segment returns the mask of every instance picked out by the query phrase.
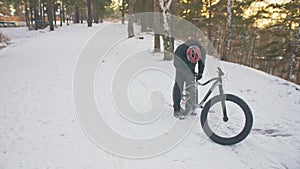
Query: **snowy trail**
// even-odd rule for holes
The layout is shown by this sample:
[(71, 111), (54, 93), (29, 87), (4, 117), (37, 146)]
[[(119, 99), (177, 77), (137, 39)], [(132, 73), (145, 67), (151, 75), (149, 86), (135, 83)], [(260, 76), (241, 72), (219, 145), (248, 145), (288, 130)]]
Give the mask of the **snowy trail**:
[[(1, 96), (0, 100), (1, 106), (0, 131), (1, 135), (0, 158), (0, 168), (77, 168), (83, 168), (85, 166), (94, 165), (92, 161), (86, 162), (89, 158), (91, 152), (86, 152), (90, 147), (92, 152), (95, 147), (81, 130), (74, 109), (72, 91), (72, 76), (77, 58), (83, 45), (92, 34), (99, 28), (87, 29), (80, 26), (74, 25), (71, 27), (56, 30), (56, 32), (48, 32), (28, 39), (24, 42), (20, 44), (17, 43), (2, 51), (0, 57), (1, 71), (0, 75), (1, 81)], [(86, 159), (81, 157), (86, 155)], [(75, 163), (71, 161), (79, 161)]]
[[(227, 75), (225, 91), (235, 94), (245, 99), (249, 104), (254, 114), (254, 124), (253, 129), (248, 138), (241, 143), (233, 146), (221, 146), (207, 140), (198, 123), (194, 127), (186, 139), (170, 151), (158, 157), (141, 160), (126, 159), (114, 156), (97, 147), (86, 135), (82, 130), (78, 121), (73, 102), (72, 87), (73, 74), (78, 57), (84, 44), (98, 31), (103, 38), (98, 40), (100, 54), (104, 49), (100, 46), (110, 46), (110, 33), (118, 33), (118, 37), (126, 37), (126, 26), (116, 24), (104, 23), (90, 28), (80, 25), (59, 28), (54, 32), (39, 33), (13, 29), (0, 29), (2, 31), (10, 36), (14, 44), (0, 51), (0, 161), (0, 169), (38, 168), (73, 169), (114, 168), (119, 169), (162, 168), (172, 169), (187, 168), (191, 169), (202, 168), (214, 169), (221, 168), (287, 168), (296, 169), (300, 167), (300, 95), (299, 86), (250, 68), (230, 63), (220, 63)], [(148, 126), (139, 126), (132, 124), (120, 117), (109, 98), (111, 94), (109, 88), (112, 82), (112, 76), (123, 59), (134, 51), (140, 50), (141, 59), (136, 62), (142, 64), (153, 64), (166, 70), (173, 72), (172, 62), (161, 62), (161, 54), (151, 54), (153, 39), (151, 34), (141, 34), (145, 39), (134, 38), (125, 40), (116, 45), (108, 54), (99, 68), (95, 79), (95, 95), (99, 107), (107, 111), (103, 115), (112, 128), (121, 133), (134, 137), (146, 137), (155, 135), (176, 121), (170, 114), (163, 114), (160, 120)], [(169, 77), (161, 75), (150, 74), (146, 77), (138, 77), (139, 81), (133, 83), (137, 88), (129, 89), (132, 93), (131, 98), (136, 100), (136, 108), (140, 110), (147, 110), (150, 106), (147, 99), (140, 99), (155, 89), (163, 89), (167, 104), (171, 103), (170, 96), (173, 83)], [(101, 29), (109, 24), (116, 27), (109, 32), (101, 32)], [(215, 67), (209, 60), (207, 66), (212, 72)], [(125, 31), (113, 32), (121, 29)], [(171, 107), (166, 108), (171, 112)], [(203, 78), (208, 78), (207, 74)]]

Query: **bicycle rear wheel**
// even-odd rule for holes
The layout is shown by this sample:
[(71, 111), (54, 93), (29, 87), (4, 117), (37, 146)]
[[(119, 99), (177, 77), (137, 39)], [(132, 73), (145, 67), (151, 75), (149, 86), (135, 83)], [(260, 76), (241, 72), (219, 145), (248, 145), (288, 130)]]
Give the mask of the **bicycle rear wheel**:
[(207, 102), (204, 107), (202, 111), (200, 120), (203, 129), (206, 134), (210, 139), (219, 144), (226, 145), (230, 145), (235, 144), (243, 140), (247, 137), (251, 130), (253, 123), (253, 118), (252, 113), (248, 105), (240, 98), (234, 95), (229, 94), (225, 94), (225, 102), (227, 111), (228, 121), (225, 122), (223, 119), (223, 113), (221, 104), (222, 98), (220, 95), (214, 97)]

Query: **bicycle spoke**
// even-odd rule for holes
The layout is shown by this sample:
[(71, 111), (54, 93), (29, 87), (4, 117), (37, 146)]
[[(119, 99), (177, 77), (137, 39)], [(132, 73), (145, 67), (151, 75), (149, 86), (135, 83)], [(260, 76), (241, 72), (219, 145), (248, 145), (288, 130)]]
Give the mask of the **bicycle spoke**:
[(235, 135), (240, 132), (243, 128), (245, 123), (245, 118), (242, 109), (238, 106), (233, 103), (226, 101), (226, 106), (229, 119), (226, 123), (223, 120), (223, 116), (222, 107), (220, 102), (213, 105), (209, 111), (207, 120), (208, 124), (212, 130), (212, 131), (218, 135), (227, 137), (231, 137)]

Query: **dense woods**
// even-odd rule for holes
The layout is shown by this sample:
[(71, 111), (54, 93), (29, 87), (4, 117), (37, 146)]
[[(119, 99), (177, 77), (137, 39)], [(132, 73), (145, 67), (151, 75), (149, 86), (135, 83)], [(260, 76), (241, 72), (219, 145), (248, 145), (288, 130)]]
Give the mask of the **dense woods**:
[[(221, 59), (224, 60), (249, 66), (300, 84), (300, 56), (299, 52), (300, 24), (300, 0), (294, 0), (279, 1), (271, 0), (168, 0), (118, 0), (118, 1), (106, 0), (2, 0), (0, 6), (1, 15), (17, 15), (25, 18), (26, 24), (30, 29), (43, 29), (50, 24), (50, 30), (54, 30), (56, 26), (73, 23), (84, 23), (91, 27), (94, 24), (100, 23), (107, 18), (120, 18), (125, 15), (128, 26), (128, 37), (133, 37), (134, 33), (133, 29), (134, 23), (141, 25), (141, 32), (152, 31), (157, 22), (164, 22), (149, 18), (136, 18), (134, 14), (145, 12), (161, 12), (167, 21), (170, 15), (175, 15), (184, 19), (190, 22), (202, 30), (213, 45)], [(161, 28), (165, 31), (163, 35), (155, 34), (153, 47), (155, 52), (161, 52), (160, 43), (164, 44), (165, 51), (173, 52), (174, 48), (174, 38), (170, 36), (173, 28), (170, 22), (167, 27)], [(173, 59), (165, 53), (165, 60)], [(164, 41), (160, 42), (160, 36)], [(13, 7), (14, 12), (10, 11)]]

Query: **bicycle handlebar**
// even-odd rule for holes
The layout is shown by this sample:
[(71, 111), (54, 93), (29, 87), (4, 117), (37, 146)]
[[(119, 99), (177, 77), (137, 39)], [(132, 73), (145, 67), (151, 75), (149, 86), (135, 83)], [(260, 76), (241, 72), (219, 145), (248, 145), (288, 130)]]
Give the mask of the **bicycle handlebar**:
[(213, 81), (218, 80), (220, 80), (218, 79), (222, 77), (220, 76), (224, 76), (224, 72), (222, 71), (220, 67), (216, 68), (219, 70), (217, 72), (219, 77), (213, 78), (209, 80), (204, 83), (197, 82), (197, 84), (202, 85), (200, 86), (204, 86)]
[(224, 73), (221, 69), (220, 67), (216, 68), (219, 70), (217, 71), (219, 75), (219, 76), (223, 76), (224, 74)]

